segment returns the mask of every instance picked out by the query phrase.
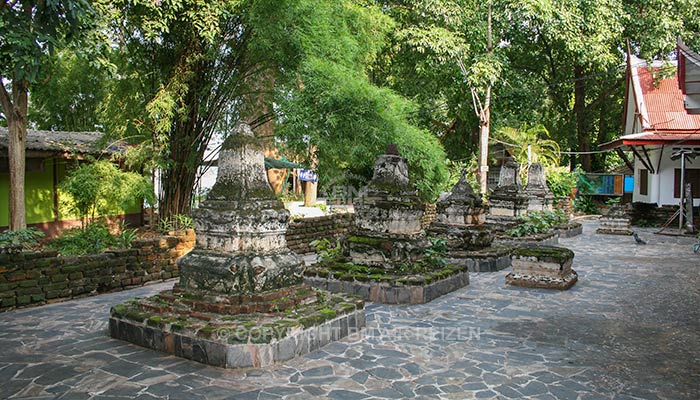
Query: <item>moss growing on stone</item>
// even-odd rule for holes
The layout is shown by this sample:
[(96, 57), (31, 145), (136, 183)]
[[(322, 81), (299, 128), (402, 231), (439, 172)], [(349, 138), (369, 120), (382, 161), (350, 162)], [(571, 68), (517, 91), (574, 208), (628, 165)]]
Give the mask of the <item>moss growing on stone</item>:
[(326, 320), (332, 319), (336, 317), (337, 313), (335, 310), (327, 308), (326, 308), (319, 310), (319, 312), (323, 317)]
[(347, 313), (351, 312), (355, 310), (355, 304), (349, 303), (342, 303), (339, 305), (341, 310), (345, 313)]
[(153, 326), (156, 327), (162, 327), (165, 323), (163, 318), (159, 316), (150, 316), (147, 321), (147, 325)]
[(149, 314), (143, 312), (139, 309), (132, 305), (127, 303), (128, 304), (121, 304), (117, 305), (112, 308), (112, 315), (138, 322), (142, 322), (146, 320), (149, 316)]
[(391, 275), (379, 274), (372, 274), (374, 275), (369, 275), (369, 279), (371, 280), (378, 281), (391, 281), (395, 279), (395, 277)]
[(574, 258), (574, 253), (569, 249), (560, 247), (546, 246), (526, 246), (515, 248), (512, 253), (513, 257), (534, 257), (538, 259), (547, 259), (562, 263)]
[(385, 241), (381, 239), (368, 237), (364, 236), (350, 236), (347, 240), (352, 243), (356, 243), (369, 245), (374, 247), (382, 245)]
[(217, 328), (209, 324), (207, 324), (201, 328), (197, 331), (197, 336), (203, 337), (206, 338), (211, 338)]

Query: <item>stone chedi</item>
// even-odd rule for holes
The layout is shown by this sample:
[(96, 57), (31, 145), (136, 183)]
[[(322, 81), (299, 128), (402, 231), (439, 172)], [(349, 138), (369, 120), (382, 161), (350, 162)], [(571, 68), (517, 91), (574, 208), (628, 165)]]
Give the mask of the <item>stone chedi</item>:
[(355, 205), (355, 219), (353, 232), (342, 241), (343, 252), (354, 262), (366, 265), (392, 269), (402, 263), (416, 263), (424, 257), (425, 249), (428, 245), (420, 220), (424, 210), (424, 206), (417, 195), (409, 180), (407, 160), (399, 155), (395, 145), (389, 145), (386, 154), (379, 156), (376, 160), (372, 179), (363, 191), (363, 197), (359, 203)]
[(301, 259), (287, 248), (285, 238), (289, 215), (268, 184), (265, 172), (263, 151), (248, 125), (239, 124), (223, 144), (219, 159), (219, 175), (207, 199), (194, 214), (196, 241), (194, 250), (179, 260), (180, 280), (173, 289), (146, 299), (138, 299), (115, 306), (111, 309), (110, 336), (150, 348), (219, 367), (259, 367), (300, 356), (363, 327), (365, 321), (362, 301), (349, 296), (322, 293), (303, 283), (303, 271)]
[(214, 292), (223, 294), (242, 293), (254, 293), (302, 283), (303, 279), (300, 258), (287, 248), (285, 234), (288, 224), (289, 214), (280, 200), (276, 198), (268, 182), (264, 166), (264, 155), (251, 130), (245, 125), (239, 125), (239, 130), (227, 138), (219, 156), (219, 173), (215, 184), (195, 215), (194, 222), (197, 236), (195, 249), (177, 263), (181, 273), (179, 287), (185, 290)]
[(614, 204), (606, 214), (600, 218), (600, 225), (596, 232), (602, 234), (625, 235), (632, 235), (631, 222), (624, 209), (620, 204)]
[(574, 252), (563, 247), (531, 245), (515, 248), (512, 253), (512, 272), (506, 275), (506, 283), (512, 285), (533, 288), (543, 288), (565, 290), (573, 286), (578, 280), (577, 273), (571, 268), (574, 256)]
[(514, 159), (510, 158), (505, 162), (500, 171), (498, 184), (489, 198), (489, 222), (497, 224), (514, 224), (517, 218), (523, 215), (528, 211), (529, 205), (529, 196), (524, 190), (519, 175), (519, 165)]
[(323, 256), (318, 264), (306, 270), (306, 281), (314, 286), (334, 292), (344, 292), (358, 295), (369, 301), (390, 304), (416, 304), (425, 303), (468, 284), (468, 272), (458, 266), (445, 265), (428, 256), (430, 244), (420, 222), (425, 209), (409, 180), (407, 160), (399, 155), (395, 145), (389, 145), (386, 154), (378, 156), (375, 164), (373, 177), (364, 190), (363, 198), (355, 206), (355, 221), (352, 230), (340, 240), (342, 253), (333, 260)]
[(493, 232), (485, 224), (485, 211), (481, 197), (475, 193), (466, 179), (466, 171), (462, 171), (462, 176), (450, 193), (438, 200), (436, 207), (436, 217), (428, 229), (428, 233), (432, 236), (445, 240), (446, 252), (445, 258), (448, 263), (453, 264), (474, 272), (487, 271), (495, 271), (506, 268), (510, 265), (509, 249), (491, 247), (494, 237)]
[(546, 182), (545, 169), (540, 163), (532, 163), (528, 169), (528, 178), (525, 191), (528, 197), (528, 210), (535, 211), (552, 211), (554, 197)]

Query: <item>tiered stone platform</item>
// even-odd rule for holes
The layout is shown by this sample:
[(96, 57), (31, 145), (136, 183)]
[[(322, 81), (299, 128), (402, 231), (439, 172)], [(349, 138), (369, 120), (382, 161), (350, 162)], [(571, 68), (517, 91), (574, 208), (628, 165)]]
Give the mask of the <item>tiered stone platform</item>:
[(113, 307), (109, 324), (111, 336), (142, 346), (206, 364), (227, 368), (262, 367), (289, 360), (319, 348), (350, 334), (357, 333), (365, 324), (362, 301), (341, 296), (327, 296), (305, 285), (297, 285), (282, 290), (239, 296), (197, 296), (182, 290), (165, 291), (146, 299), (138, 299)]

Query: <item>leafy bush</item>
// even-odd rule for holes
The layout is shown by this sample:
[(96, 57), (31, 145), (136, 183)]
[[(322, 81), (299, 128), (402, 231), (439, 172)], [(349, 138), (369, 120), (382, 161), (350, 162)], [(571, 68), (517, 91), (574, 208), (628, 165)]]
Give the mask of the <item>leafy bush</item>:
[(430, 246), (425, 251), (426, 258), (425, 262), (431, 267), (436, 268), (441, 268), (445, 267), (447, 263), (445, 258), (447, 249), (447, 243), (445, 239), (431, 237), (429, 238)]
[(598, 211), (598, 207), (594, 200), (592, 196), (580, 195), (576, 197), (574, 203), (574, 207), (575, 211), (587, 214), (596, 214)]
[(538, 211), (530, 212), (525, 216), (518, 220), (518, 226), (505, 232), (507, 236), (518, 237), (529, 236), (548, 232), (555, 226), (568, 222), (568, 218), (564, 212), (560, 210), (554, 211)]
[(315, 248), (318, 257), (320, 261), (336, 261), (343, 257), (342, 255), (340, 242), (337, 241), (334, 243), (325, 238), (321, 239), (310, 242), (310, 245)]
[(161, 231), (165, 232), (189, 229), (194, 228), (193, 219), (189, 216), (182, 214), (175, 214), (169, 219), (161, 219)]
[(134, 228), (128, 228), (126, 223), (123, 220), (120, 226), (120, 234), (115, 237), (115, 244), (120, 248), (132, 248), (132, 242), (138, 238), (137, 232), (138, 230)]
[(61, 185), (61, 190), (65, 191), (72, 199), (70, 206), (81, 217), (83, 224), (87, 223), (88, 219), (93, 220), (99, 215), (122, 214), (123, 210), (137, 202), (145, 199), (151, 203), (156, 202), (152, 184), (148, 179), (136, 173), (123, 171), (110, 161), (101, 160), (80, 165), (77, 169), (71, 172)]
[(524, 124), (518, 128), (508, 127), (504, 127), (494, 131), (493, 134), (494, 138), (499, 139), (508, 143), (513, 147), (512, 149), (519, 164), (523, 166), (533, 163), (538, 162), (547, 167), (559, 165), (560, 154), (560, 150), (558, 142), (550, 138), (550, 134), (544, 125), (540, 124), (532, 126)]
[(110, 232), (106, 224), (102, 222), (93, 222), (88, 224), (83, 228), (75, 228), (64, 231), (62, 235), (53, 240), (48, 246), (54, 249), (61, 254), (68, 255), (97, 254), (103, 252), (106, 248), (119, 245), (116, 239)]
[(44, 233), (32, 227), (33, 228), (27, 228), (14, 231), (8, 230), (0, 233), (0, 247), (14, 247), (26, 249), (30, 249), (39, 244), (40, 238), (45, 237)]
[[(410, 178), (425, 201), (437, 199), (447, 176), (445, 164), (446, 155), (437, 137), (426, 130), (420, 129), (412, 123), (411, 118), (416, 112), (416, 105), (386, 88), (378, 88), (370, 83), (365, 72), (330, 62), (325, 56), (306, 60), (300, 68), (299, 75), (290, 82), (291, 95), (287, 94), (275, 100), (285, 121), (279, 125), (276, 135), (284, 142), (285, 152), (302, 157), (304, 162), (311, 162), (310, 145), (323, 150), (314, 153), (321, 187), (333, 182), (340, 183), (344, 177), (349, 175), (370, 178), (376, 157), (384, 152), (387, 144), (396, 143), (402, 156), (408, 160)], [(302, 91), (298, 89), (299, 78), (305, 83)]]
[(569, 197), (577, 186), (578, 178), (578, 174), (575, 172), (570, 172), (566, 170), (566, 167), (560, 167), (558, 168), (550, 168), (546, 176), (547, 184), (555, 197)]

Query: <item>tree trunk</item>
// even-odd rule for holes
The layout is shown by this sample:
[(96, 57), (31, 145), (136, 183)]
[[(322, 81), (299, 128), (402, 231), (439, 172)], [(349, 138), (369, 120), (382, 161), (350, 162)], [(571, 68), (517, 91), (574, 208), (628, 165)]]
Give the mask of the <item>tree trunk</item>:
[(8, 122), (8, 151), (10, 191), (9, 196), (9, 230), (17, 230), (26, 228), (25, 197), (25, 161), (27, 128), (28, 94), (29, 82), (25, 80), (13, 80), (12, 85), (12, 99), (3, 86), (0, 93), (2, 106)]
[(200, 115), (201, 92), (206, 85), (206, 78), (203, 72), (204, 66), (195, 67), (194, 79), (189, 82), (185, 103), (187, 107), (187, 117), (180, 116), (174, 121), (170, 137), (170, 163), (171, 167), (163, 171), (162, 181), (163, 195), (160, 206), (160, 218), (170, 222), (174, 215), (185, 215), (190, 216), (195, 183), (197, 178), (199, 167), (202, 163), (207, 146), (211, 135), (209, 131), (211, 128), (205, 125), (208, 118), (204, 115)]
[[(479, 152), (479, 170), (480, 190), (482, 195), (488, 194), (488, 145), (490, 130), (490, 109), (492, 84), (489, 83), (486, 90), (486, 94), (484, 104), (480, 114), (480, 129)], [(492, 7), (490, 1), (488, 7), (487, 32), (487, 50), (489, 54), (493, 54), (492, 33)]]
[[(591, 144), (589, 133), (586, 129), (585, 94), (586, 96), (585, 88), (584, 71), (582, 66), (578, 65), (574, 67), (575, 84), (574, 97), (574, 110), (576, 121), (576, 130), (578, 145), (578, 150), (581, 152), (590, 152)], [(584, 171), (591, 172), (592, 168), (592, 159), (591, 154), (579, 154), (579, 160)]]
[(479, 152), (479, 173), (480, 191), (482, 195), (488, 194), (488, 143), (490, 131), (490, 85), (487, 90), (486, 103), (485, 109), (481, 112), (480, 125)]
[[(601, 105), (600, 109), (599, 120), (599, 129), (597, 139), (598, 146), (599, 145), (606, 142), (607, 136), (607, 129), (606, 109), (604, 105)], [(604, 171), (606, 166), (606, 157), (607, 153), (599, 153), (594, 156), (593, 164), (594, 170)]]

